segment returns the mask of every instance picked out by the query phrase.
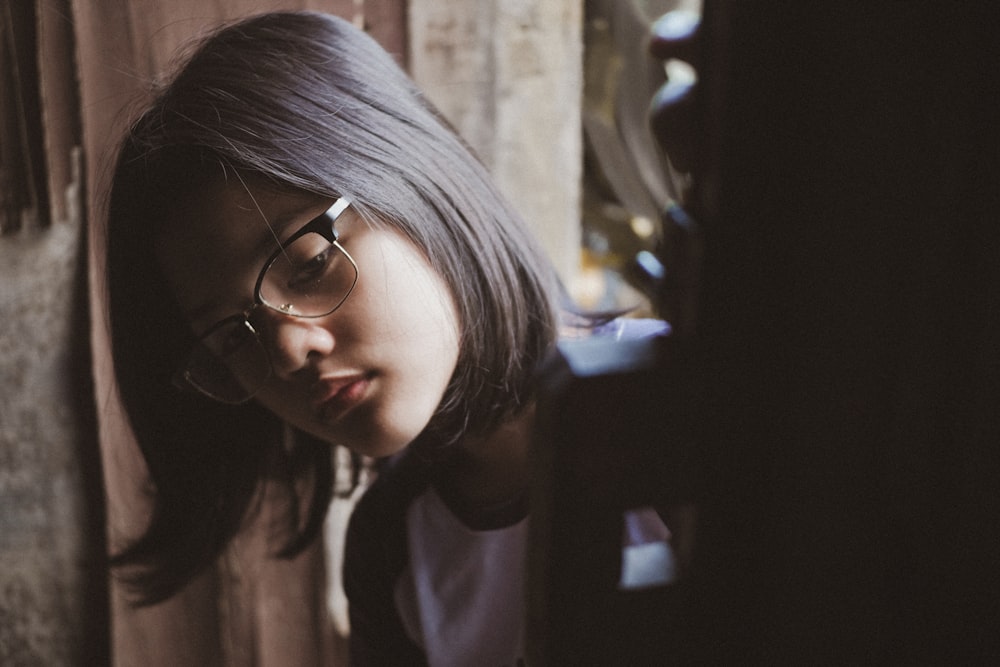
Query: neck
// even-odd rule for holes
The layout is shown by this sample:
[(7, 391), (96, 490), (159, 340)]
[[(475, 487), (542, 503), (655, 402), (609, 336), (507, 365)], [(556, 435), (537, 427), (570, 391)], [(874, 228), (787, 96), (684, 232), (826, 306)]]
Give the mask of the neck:
[(459, 444), (461, 452), (455, 462), (450, 481), (452, 488), (468, 503), (480, 506), (488, 506), (508, 501), (524, 492), (528, 482), (528, 454), (535, 420), (534, 409), (529, 409), (486, 436), (466, 439)]

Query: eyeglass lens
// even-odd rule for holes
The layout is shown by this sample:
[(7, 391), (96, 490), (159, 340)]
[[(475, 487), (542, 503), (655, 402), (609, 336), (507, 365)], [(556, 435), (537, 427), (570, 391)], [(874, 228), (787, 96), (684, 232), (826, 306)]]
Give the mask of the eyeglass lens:
[(242, 402), (268, 379), (271, 371), (270, 361), (253, 328), (246, 320), (234, 318), (214, 330), (202, 339), (193, 351), (185, 373), (185, 379), (197, 388), (212, 397), (225, 402)]
[(260, 289), (260, 298), (266, 306), (290, 314), (309, 317), (325, 315), (338, 307), (353, 288), (356, 277), (356, 270), (353, 264), (336, 243), (332, 243), (318, 233), (308, 233), (297, 239), (276, 256), (264, 274)]

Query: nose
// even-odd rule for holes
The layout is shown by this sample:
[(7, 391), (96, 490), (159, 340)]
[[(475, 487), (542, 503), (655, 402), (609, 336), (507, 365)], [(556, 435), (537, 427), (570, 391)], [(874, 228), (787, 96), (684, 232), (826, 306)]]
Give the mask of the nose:
[(325, 326), (327, 318), (309, 318), (295, 317), (265, 308), (260, 308), (254, 314), (254, 323), (269, 354), (275, 375), (283, 379), (288, 379), (299, 371), (310, 366), (333, 351), (335, 344), (334, 334)]

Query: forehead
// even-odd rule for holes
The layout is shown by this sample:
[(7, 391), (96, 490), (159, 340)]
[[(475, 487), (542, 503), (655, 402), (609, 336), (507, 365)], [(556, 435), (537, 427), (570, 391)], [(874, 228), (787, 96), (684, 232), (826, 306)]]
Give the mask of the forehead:
[(179, 206), (178, 211), (161, 229), (154, 242), (156, 257), (178, 302), (185, 311), (199, 308), (202, 304), (243, 286), (249, 274), (255, 275), (266, 258), (296, 229), (324, 211), (331, 200), (307, 193), (280, 192), (269, 188), (246, 186), (238, 182), (219, 186)]
[(323, 198), (309, 193), (283, 191), (235, 182), (213, 188), (188, 202), (164, 229), (163, 240), (169, 242), (173, 239), (188, 239), (208, 243), (217, 248), (226, 248), (233, 254), (240, 254), (242, 250), (272, 249), (279, 244), (284, 228), (304, 218), (317, 216), (330, 203)]

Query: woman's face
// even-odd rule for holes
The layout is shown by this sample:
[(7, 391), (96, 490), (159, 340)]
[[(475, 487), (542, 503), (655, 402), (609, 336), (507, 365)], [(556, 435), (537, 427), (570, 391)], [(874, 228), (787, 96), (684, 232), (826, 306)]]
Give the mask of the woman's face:
[[(459, 322), (451, 292), (421, 251), (399, 232), (383, 224), (369, 225), (350, 207), (336, 220), (341, 244), (358, 266), (358, 280), (351, 294), (335, 312), (319, 318), (298, 318), (259, 306), (250, 317), (270, 357), (274, 372), (253, 399), (292, 425), (330, 443), (344, 445), (361, 454), (379, 457), (400, 451), (424, 429), (437, 408), (455, 368), (459, 350)], [(312, 195), (292, 195), (235, 184), (225, 187), (192, 215), (184, 216), (157, 239), (156, 254), (172, 290), (197, 336), (218, 321), (252, 307), (254, 286), (265, 260), (291, 235), (333, 203)]]

